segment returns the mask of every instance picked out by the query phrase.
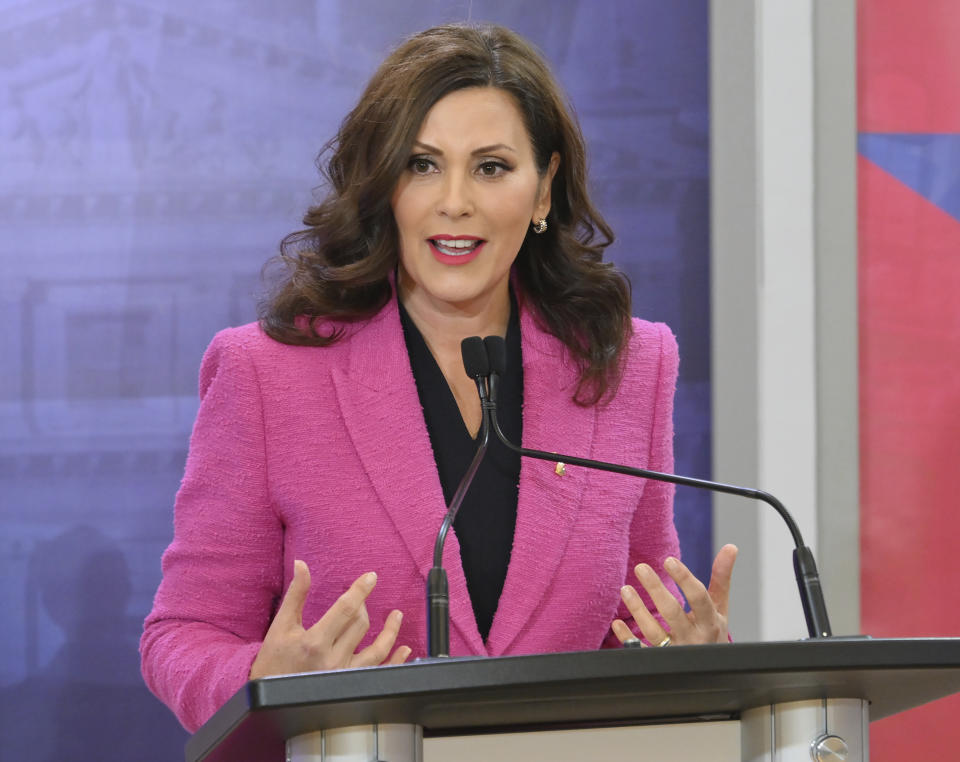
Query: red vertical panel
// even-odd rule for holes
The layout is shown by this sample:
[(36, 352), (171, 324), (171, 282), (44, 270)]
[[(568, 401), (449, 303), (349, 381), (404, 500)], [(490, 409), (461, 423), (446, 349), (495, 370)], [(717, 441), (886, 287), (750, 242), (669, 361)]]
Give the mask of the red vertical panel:
[(960, 223), (867, 160), (860, 159), (860, 337), (862, 607), (863, 631), (878, 636), (960, 635), (960, 551), (960, 517), (954, 484), (960, 465)]
[[(869, 161), (859, 160), (859, 221), (862, 628), (874, 636), (960, 635), (960, 503), (954, 483), (960, 470), (960, 222)], [(858, 78), (860, 131), (894, 133), (959, 133), (960, 121), (960, 4), (952, 0), (859, 0)], [(960, 760), (960, 697), (955, 697), (873, 724), (871, 760)], [(960, 167), (937, 167), (935, 171), (960, 182)]]
[(860, 132), (959, 132), (960, 127), (960, 47), (957, 43), (960, 32), (960, 4), (955, 0), (858, 0), (858, 119)]

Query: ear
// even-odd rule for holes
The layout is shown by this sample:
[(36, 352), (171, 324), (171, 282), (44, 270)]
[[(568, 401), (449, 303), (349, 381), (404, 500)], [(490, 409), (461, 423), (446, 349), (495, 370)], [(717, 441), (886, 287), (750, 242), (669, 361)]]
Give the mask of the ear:
[(537, 200), (534, 210), (532, 222), (535, 223), (542, 219), (547, 217), (551, 207), (551, 196), (552, 182), (560, 164), (560, 156), (558, 152), (553, 152), (548, 166), (546, 171), (540, 180), (538, 189)]

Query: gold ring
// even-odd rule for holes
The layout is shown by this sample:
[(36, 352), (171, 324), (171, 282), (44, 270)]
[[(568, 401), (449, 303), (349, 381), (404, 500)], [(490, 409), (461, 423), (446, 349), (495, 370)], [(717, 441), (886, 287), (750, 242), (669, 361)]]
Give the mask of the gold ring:
[(667, 634), (662, 641), (657, 644), (658, 647), (665, 647), (670, 645), (672, 641), (671, 635)]

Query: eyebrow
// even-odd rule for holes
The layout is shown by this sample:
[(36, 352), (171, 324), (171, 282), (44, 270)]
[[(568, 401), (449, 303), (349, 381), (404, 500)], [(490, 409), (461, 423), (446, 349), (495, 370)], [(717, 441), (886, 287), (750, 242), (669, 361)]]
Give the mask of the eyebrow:
[[(505, 144), (501, 143), (480, 147), (470, 153), (475, 156), (495, 152), (499, 150), (505, 150), (517, 154), (516, 150), (510, 146)], [(439, 149), (435, 147), (420, 141), (415, 141), (413, 146), (421, 148), (429, 153), (442, 156), (443, 152)]]

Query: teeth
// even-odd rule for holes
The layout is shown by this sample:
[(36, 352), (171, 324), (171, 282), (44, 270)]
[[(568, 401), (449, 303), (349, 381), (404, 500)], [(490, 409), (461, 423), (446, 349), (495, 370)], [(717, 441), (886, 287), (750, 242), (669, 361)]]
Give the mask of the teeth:
[(442, 245), (446, 248), (474, 248), (479, 242), (475, 240), (458, 239), (456, 240), (450, 240), (436, 241), (437, 245)]
[(443, 253), (452, 256), (460, 256), (470, 252), (478, 246), (481, 241), (473, 240), (454, 240), (440, 241), (434, 240), (433, 242), (437, 249)]

